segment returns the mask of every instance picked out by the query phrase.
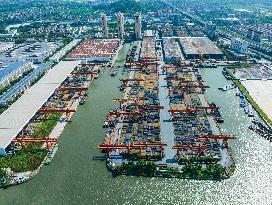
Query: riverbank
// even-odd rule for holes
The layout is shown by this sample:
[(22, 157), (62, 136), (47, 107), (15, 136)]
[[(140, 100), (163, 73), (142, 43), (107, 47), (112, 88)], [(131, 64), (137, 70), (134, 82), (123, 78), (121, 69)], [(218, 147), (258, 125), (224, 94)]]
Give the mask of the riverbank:
[[(2, 182), (2, 186), (6, 187), (23, 183), (29, 180), (38, 174), (42, 166), (51, 162), (55, 154), (59, 138), (68, 122), (71, 122), (72, 116), (76, 111), (78, 106), (85, 103), (87, 96), (86, 92), (94, 79), (93, 76), (95, 72), (97, 76), (100, 72), (100, 67), (96, 66), (77, 66), (67, 77), (58, 89), (57, 88), (50, 97), (37, 112), (35, 116), (29, 122), (15, 139), (16, 141), (12, 143), (9, 151), (8, 152), (9, 156), (2, 158), (0, 163), (2, 168), (6, 168), (5, 171)], [(28, 152), (33, 160), (37, 162), (38, 155), (32, 150), (38, 150), (44, 153), (34, 167), (31, 162), (23, 154)], [(13, 164), (18, 164), (18, 167), (10, 167), (9, 160), (14, 160)], [(23, 163), (24, 167), (19, 166)], [(17, 172), (20, 170), (24, 170), (21, 172)]]
[(234, 83), (239, 89), (247, 99), (253, 107), (265, 122), (270, 126), (272, 126), (272, 121), (268, 116), (260, 107), (252, 97), (247, 90), (238, 79), (236, 79), (234, 75), (233, 75), (231, 71), (227, 70), (228, 73)]

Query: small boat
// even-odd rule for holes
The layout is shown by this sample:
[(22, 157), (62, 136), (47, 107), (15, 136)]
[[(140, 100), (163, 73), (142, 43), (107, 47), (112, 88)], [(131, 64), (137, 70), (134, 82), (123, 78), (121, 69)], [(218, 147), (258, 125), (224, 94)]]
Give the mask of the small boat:
[(240, 96), (240, 91), (238, 87), (236, 89), (236, 96)]
[(226, 69), (224, 68), (222, 72), (222, 73), (227, 80), (231, 80), (231, 78), (228, 73)]
[(117, 70), (115, 69), (113, 69), (110, 75), (113, 77), (117, 74)]
[[(217, 123), (224, 123), (224, 120), (219, 110), (219, 108), (217, 109), (215, 109), (214, 112), (215, 119)], [(210, 106), (212, 106), (216, 107), (216, 104), (215, 103), (211, 103)]]
[(227, 85), (221, 88), (217, 88), (222, 91), (227, 91), (235, 88), (236, 86), (233, 84), (229, 84), (231, 85)]
[(240, 107), (243, 108), (245, 107), (245, 97), (246, 96), (242, 95), (240, 97)]
[(251, 104), (249, 104), (248, 107), (248, 116), (250, 117), (254, 117), (254, 115), (253, 108)]
[(59, 146), (57, 143), (53, 148), (48, 154), (47, 159), (46, 159), (44, 164), (47, 165), (51, 164), (50, 163), (53, 159), (59, 147)]
[(125, 88), (122, 84), (120, 87), (120, 91), (124, 91), (124, 87)]
[(109, 122), (107, 121), (105, 121), (102, 127), (104, 128), (108, 128), (109, 126)]
[(81, 99), (79, 103), (79, 105), (81, 105), (85, 104), (86, 100), (85, 99)]
[(244, 108), (245, 114), (248, 114), (248, 105), (245, 104)]

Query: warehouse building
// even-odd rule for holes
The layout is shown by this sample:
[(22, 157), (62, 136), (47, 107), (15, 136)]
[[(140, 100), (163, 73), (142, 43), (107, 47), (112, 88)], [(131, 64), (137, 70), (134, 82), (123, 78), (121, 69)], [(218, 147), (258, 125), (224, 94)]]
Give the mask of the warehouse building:
[(223, 54), (217, 46), (207, 37), (180, 37), (179, 39), (181, 47), (186, 59), (202, 59), (200, 58), (209, 59), (223, 59)]
[(5, 52), (14, 47), (14, 43), (12, 42), (0, 42), (0, 53)]
[(173, 38), (163, 38), (163, 47), (164, 59), (166, 63), (168, 63), (175, 62), (179, 60), (183, 60), (183, 56), (180, 49), (178, 42)]
[(0, 89), (1, 89), (9, 85), (14, 80), (15, 80), (25, 72), (31, 69), (32, 67), (32, 63), (24, 61), (17, 61), (13, 63), (4, 68), (5, 69), (0, 70)]
[(67, 55), (65, 59), (68, 60), (80, 60), (90, 62), (110, 62), (114, 57), (115, 56), (118, 49), (121, 45), (121, 41), (118, 39), (86, 39), (69, 54)]

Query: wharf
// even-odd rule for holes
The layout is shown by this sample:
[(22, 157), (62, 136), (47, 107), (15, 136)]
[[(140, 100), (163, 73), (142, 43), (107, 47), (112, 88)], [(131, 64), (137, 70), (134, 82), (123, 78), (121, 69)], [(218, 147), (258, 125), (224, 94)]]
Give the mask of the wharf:
[(158, 70), (159, 76), (159, 95), (160, 105), (164, 107), (165, 108), (161, 110), (160, 116), (161, 128), (161, 134), (162, 140), (168, 145), (164, 149), (165, 154), (164, 158), (159, 162), (163, 164), (168, 164), (174, 162), (176, 162), (175, 158), (176, 154), (175, 150), (171, 148), (175, 145), (174, 138), (174, 130), (173, 126), (171, 122), (165, 122), (165, 120), (169, 120), (171, 117), (169, 112), (170, 106), (170, 101), (168, 95), (168, 91), (167, 87), (167, 83), (163, 74), (163, 70), (164, 62), (159, 62)]

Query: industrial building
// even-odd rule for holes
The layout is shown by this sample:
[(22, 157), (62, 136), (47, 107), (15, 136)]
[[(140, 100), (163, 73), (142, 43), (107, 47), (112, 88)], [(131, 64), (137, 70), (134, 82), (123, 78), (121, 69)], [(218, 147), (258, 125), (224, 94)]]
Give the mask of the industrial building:
[(12, 42), (0, 42), (0, 53), (5, 52), (14, 47), (14, 43)]
[(248, 43), (245, 41), (239, 38), (232, 38), (231, 41), (230, 49), (234, 51), (235, 53), (239, 54), (243, 54), (243, 55), (247, 54), (248, 50)]
[(62, 61), (57, 65), (50, 70), (46, 75), (28, 90), (14, 103), (5, 112), (0, 115), (0, 137), (0, 155), (6, 155), (6, 149), (12, 141), (28, 123), (32, 119), (35, 114), (55, 91), (80, 62), (80, 61), (69, 62)]
[(66, 56), (66, 60), (83, 60), (89, 62), (97, 61), (98, 62), (108, 62), (112, 60), (115, 55), (118, 48), (119, 48), (120, 44), (121, 43), (119, 39), (86, 39), (69, 54)]
[(154, 35), (153, 37), (153, 32), (152, 30), (148, 30), (148, 32), (145, 32), (145, 36), (142, 42), (141, 52), (140, 56), (140, 60), (145, 60), (155, 59), (157, 58), (156, 53), (155, 46), (156, 48), (156, 40)]
[(220, 50), (209, 38), (205, 37), (180, 37), (179, 40), (184, 54), (186, 59), (198, 59), (202, 58), (209, 59), (223, 59), (223, 54)]
[(183, 59), (183, 56), (180, 49), (178, 42), (173, 38), (163, 38), (163, 47), (164, 59), (166, 63), (169, 63), (177, 61)]
[(123, 13), (119, 12), (118, 14), (117, 12), (117, 32), (118, 38), (119, 38), (123, 39), (124, 35), (124, 17)]
[(108, 30), (108, 20), (106, 14), (102, 13), (101, 16), (102, 30), (103, 36), (104, 38), (108, 38), (109, 33)]
[(4, 68), (5, 69), (0, 70), (0, 89), (1, 89), (7, 86), (14, 80), (15, 80), (25, 72), (31, 69), (32, 67), (32, 63), (24, 61), (17, 61), (13, 63)]
[(26, 76), (21, 80), (14, 85), (4, 93), (0, 96), (0, 107), (2, 106), (6, 106), (8, 102), (14, 99), (17, 95), (21, 93), (31, 85), (31, 84), (39, 75), (40, 74), (44, 72), (49, 68), (51, 64), (50, 63), (40, 64), (37, 68), (35, 68), (33, 72), (32, 72)]
[(82, 39), (75, 39), (67, 45), (51, 57), (49, 58), (51, 62), (58, 63), (67, 53), (69, 51), (78, 44), (81, 40)]

